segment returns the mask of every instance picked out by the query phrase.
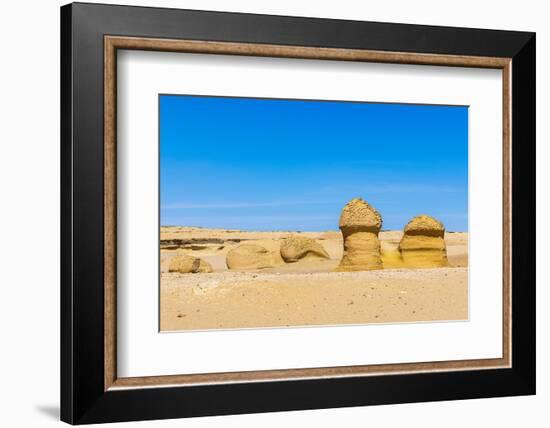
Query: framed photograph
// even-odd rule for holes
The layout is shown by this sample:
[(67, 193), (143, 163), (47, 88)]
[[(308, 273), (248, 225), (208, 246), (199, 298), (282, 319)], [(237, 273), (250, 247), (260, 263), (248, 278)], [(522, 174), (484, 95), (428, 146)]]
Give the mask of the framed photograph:
[(62, 196), (61, 369), (61, 420), (75, 424), (535, 394), (535, 37), (534, 33), (75, 3), (61, 8), (61, 192)]

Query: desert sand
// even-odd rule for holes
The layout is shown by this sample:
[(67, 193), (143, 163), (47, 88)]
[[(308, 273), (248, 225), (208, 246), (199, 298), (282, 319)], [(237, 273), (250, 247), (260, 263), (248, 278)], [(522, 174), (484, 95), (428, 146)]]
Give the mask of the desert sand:
[[(468, 319), (468, 233), (444, 233), (448, 266), (435, 268), (413, 269), (404, 265), (399, 252), (399, 246), (403, 236), (403, 231), (380, 231), (378, 235), (383, 269), (345, 272), (337, 271), (343, 255), (344, 242), (341, 231), (309, 232), (262, 232), (186, 227), (161, 227), (160, 327), (162, 331), (299, 326), (463, 320)], [(269, 266), (261, 269), (228, 269), (226, 262), (227, 253), (243, 244), (250, 244), (268, 249), (277, 255), (269, 260)], [(280, 256), (280, 246), (284, 238), (300, 236), (315, 239), (329, 256), (307, 258), (287, 264)], [(170, 260), (179, 255), (193, 256), (207, 262), (212, 269), (211, 273), (187, 273), (169, 272)]]

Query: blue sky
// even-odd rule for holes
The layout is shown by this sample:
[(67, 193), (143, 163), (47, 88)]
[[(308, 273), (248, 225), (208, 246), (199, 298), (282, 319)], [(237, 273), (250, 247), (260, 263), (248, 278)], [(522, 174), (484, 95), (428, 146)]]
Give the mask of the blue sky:
[(160, 95), (160, 204), (161, 224), (227, 228), (249, 230), (297, 230), (306, 231), (337, 230), (341, 209), (352, 197), (362, 197), (377, 208), (383, 217), (383, 229), (402, 229), (410, 218), (421, 213), (430, 214), (441, 220), (449, 231), (468, 231), (468, 107), (319, 101)]

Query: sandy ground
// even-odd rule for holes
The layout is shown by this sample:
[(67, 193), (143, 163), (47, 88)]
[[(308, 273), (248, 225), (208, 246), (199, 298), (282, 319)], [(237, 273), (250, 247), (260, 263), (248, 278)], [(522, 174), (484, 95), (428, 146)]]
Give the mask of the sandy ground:
[[(392, 263), (402, 231), (386, 231), (380, 233), (385, 270), (358, 272), (333, 272), (342, 255), (343, 247), (341, 233), (333, 231), (299, 233), (318, 240), (330, 256), (330, 260), (310, 260), (286, 264), (273, 268), (251, 271), (228, 271), (225, 262), (225, 256), (228, 251), (243, 242), (256, 243), (275, 250), (279, 249), (279, 240), (294, 232), (252, 232), (182, 227), (162, 227), (161, 232), (161, 331), (319, 325), (407, 322), (468, 319), (467, 277), (468, 233), (447, 233), (445, 237), (450, 267), (431, 269), (399, 269)], [(213, 273), (188, 274), (168, 273), (169, 259), (178, 254), (188, 254), (207, 260), (215, 268)]]

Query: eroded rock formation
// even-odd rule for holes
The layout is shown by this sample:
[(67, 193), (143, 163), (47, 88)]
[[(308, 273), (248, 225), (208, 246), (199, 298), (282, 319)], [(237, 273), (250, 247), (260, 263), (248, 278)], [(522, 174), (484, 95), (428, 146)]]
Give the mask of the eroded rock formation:
[(255, 244), (242, 244), (228, 252), (226, 258), (226, 264), (228, 268), (232, 270), (237, 269), (259, 269), (273, 267), (281, 264), (282, 261), (278, 253), (267, 249), (265, 247)]
[(445, 229), (443, 224), (433, 217), (426, 215), (419, 215), (410, 220), (404, 229), (404, 233), (399, 245), (399, 249), (405, 266), (417, 268), (443, 267), (448, 265), (445, 240), (444, 239)]
[(296, 262), (305, 259), (326, 259), (330, 258), (323, 246), (314, 239), (302, 236), (290, 236), (282, 240), (280, 250), (281, 256), (285, 262)]
[(199, 258), (191, 256), (185, 255), (179, 255), (174, 257), (170, 260), (169, 267), (169, 272), (187, 273), (208, 273), (213, 272), (212, 266), (207, 262)]
[(382, 269), (382, 263), (380, 253), (380, 243), (378, 237), (382, 224), (382, 218), (376, 209), (360, 198), (353, 198), (343, 209), (338, 223), (344, 239), (344, 251), (342, 259), (337, 269), (339, 271), (360, 271), (367, 270)]

